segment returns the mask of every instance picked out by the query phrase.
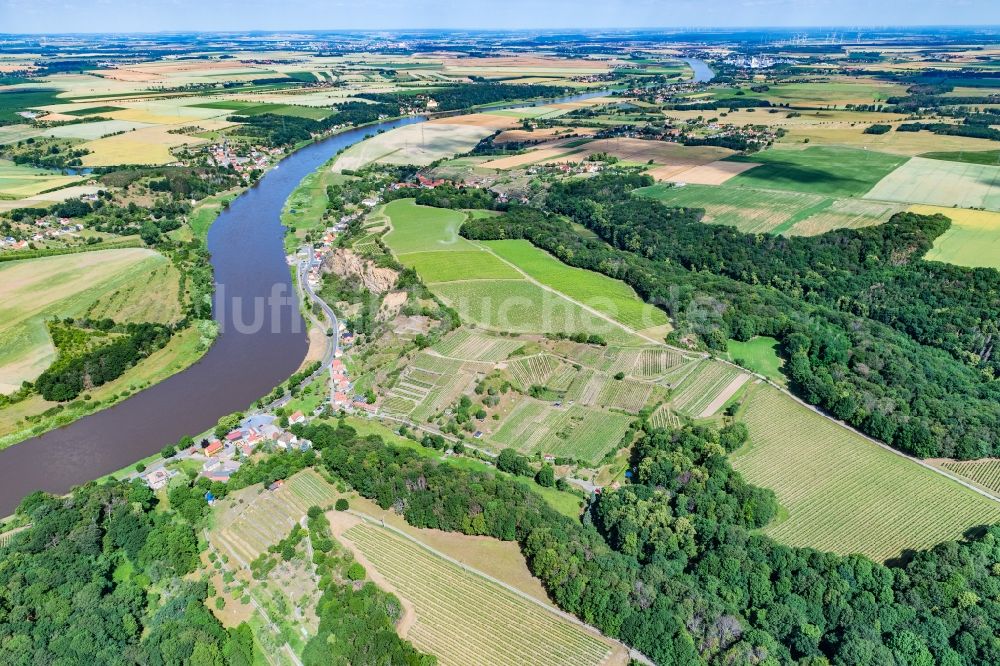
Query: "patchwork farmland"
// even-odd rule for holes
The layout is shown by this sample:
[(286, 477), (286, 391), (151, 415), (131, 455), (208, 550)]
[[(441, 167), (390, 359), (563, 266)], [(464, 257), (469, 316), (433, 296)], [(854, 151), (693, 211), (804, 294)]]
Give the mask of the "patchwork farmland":
[[(413, 604), (416, 620), (405, 635), (419, 649), (435, 655), (441, 664), (461, 666), (477, 663), (563, 664), (567, 666), (607, 663), (612, 654), (612, 647), (601, 638), (544, 607), (466, 567), (437, 555), (416, 542), (372, 524), (361, 523), (347, 529), (342, 536), (360, 550), (367, 562), (404, 599)], [(502, 631), (503, 639), (499, 641), (497, 631)]]
[(874, 444), (801, 405), (769, 386), (758, 386), (750, 398), (743, 418), (750, 430), (750, 443), (731, 457), (734, 468), (755, 485), (773, 489), (787, 515), (764, 528), (765, 534), (790, 545), (811, 547), (843, 554), (861, 553), (879, 561), (897, 557), (906, 549), (926, 549), (943, 541), (959, 538), (968, 527), (1000, 521), (1000, 505), (941, 475)]

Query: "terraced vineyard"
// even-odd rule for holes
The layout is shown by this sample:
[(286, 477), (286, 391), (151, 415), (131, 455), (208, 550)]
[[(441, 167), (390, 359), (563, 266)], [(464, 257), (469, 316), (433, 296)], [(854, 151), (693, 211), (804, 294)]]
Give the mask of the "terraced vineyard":
[(1000, 459), (988, 459), (980, 461), (960, 461), (944, 463), (942, 467), (958, 475), (965, 477), (990, 490), (1000, 493)]
[(221, 501), (217, 509), (218, 513), (217, 523), (209, 533), (209, 537), (215, 547), (227, 555), (235, 562), (245, 565), (286, 536), (293, 525), (299, 522), (310, 506), (330, 507), (336, 499), (336, 490), (314, 470), (306, 469), (292, 476), (278, 489), (271, 491), (255, 486), (243, 490)]
[(435, 655), (442, 665), (495, 664), (555, 665), (576, 666), (605, 663), (611, 655), (611, 646), (594, 634), (547, 609), (468, 569), (436, 555), (420, 545), (377, 526), (363, 523), (347, 529), (343, 536), (355, 544), (369, 562), (395, 589), (400, 596), (413, 604), (417, 618), (405, 637), (419, 649)]
[(750, 430), (750, 445), (732, 456), (733, 467), (752, 483), (773, 489), (789, 517), (765, 527), (764, 532), (789, 545), (808, 546), (841, 554), (862, 553), (880, 561), (898, 556), (904, 549), (924, 549), (946, 540), (958, 538), (971, 526), (1000, 522), (1000, 504), (964, 487), (954, 481), (876, 445), (799, 404), (770, 386), (761, 385), (752, 393), (744, 419)]
[(444, 356), (461, 359), (483, 361), (499, 361), (507, 358), (510, 354), (524, 344), (518, 340), (489, 336), (471, 331), (465, 328), (459, 328), (433, 347), (436, 352)]
[(525, 453), (530, 452), (526, 445), (530, 436), (541, 432), (546, 429), (545, 422), (551, 408), (548, 404), (531, 399), (525, 399), (518, 403), (491, 439), (499, 448), (515, 448)]
[(493, 365), (488, 363), (466, 362), (420, 352), (404, 370), (389, 391), (381, 407), (381, 412), (403, 416), (408, 415), (417, 420), (423, 420), (452, 402), (476, 377), (477, 372), (487, 372)]
[(683, 363), (686, 359), (677, 352), (665, 349), (644, 349), (638, 352), (638, 356), (631, 370), (633, 376), (644, 379), (651, 379), (663, 377), (671, 369)]
[(655, 428), (672, 429), (676, 429), (681, 427), (681, 420), (665, 403), (655, 410), (650, 416), (650, 422)]
[(513, 360), (507, 366), (514, 379), (522, 389), (527, 389), (534, 385), (545, 385), (548, 380), (559, 366), (560, 362), (558, 358), (547, 354), (540, 354)]
[(595, 465), (609, 452), (619, 447), (632, 421), (630, 417), (618, 414), (575, 405), (560, 413), (555, 411), (551, 418), (555, 419), (534, 450), (559, 457), (569, 457), (579, 459)]
[(651, 384), (629, 379), (617, 380), (610, 379), (604, 386), (596, 402), (605, 407), (622, 410), (636, 415), (648, 402), (653, 388)]
[(671, 404), (674, 409), (680, 412), (695, 417), (712, 415), (706, 412), (707, 408), (714, 405), (720, 396), (731, 387), (731, 383), (739, 379), (742, 373), (737, 369), (731, 366), (711, 360), (705, 360), (679, 385), (672, 399)]

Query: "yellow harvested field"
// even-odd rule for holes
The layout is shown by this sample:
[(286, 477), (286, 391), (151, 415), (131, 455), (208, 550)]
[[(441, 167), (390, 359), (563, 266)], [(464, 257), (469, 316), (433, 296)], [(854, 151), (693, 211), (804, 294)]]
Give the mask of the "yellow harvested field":
[[(736, 175), (758, 166), (758, 163), (746, 162), (717, 161), (693, 167), (667, 176), (661, 179), (674, 182), (707, 185), (720, 185)], [(655, 169), (649, 172), (656, 179)]]
[[(481, 167), (501, 170), (506, 169), (511, 169), (536, 163), (562, 162), (573, 161), (568, 158), (579, 153), (575, 149), (554, 147), (552, 148), (541, 148), (521, 154), (500, 158), (483, 163)], [(581, 158), (585, 155), (580, 154)]]
[(171, 134), (165, 125), (140, 129), (123, 134), (100, 139), (83, 144), (91, 153), (82, 158), (85, 166), (106, 166), (122, 164), (167, 164), (177, 160), (169, 149), (185, 145), (191, 146), (205, 144), (208, 140), (181, 134)]
[(96, 194), (101, 188), (95, 185), (76, 185), (49, 192), (43, 193), (20, 199), (6, 200), (0, 200), (0, 212), (21, 208), (36, 207), (46, 207), (54, 203), (86, 195)]
[(936, 239), (934, 245), (926, 256), (927, 259), (945, 262), (963, 266), (1000, 268), (1000, 213), (988, 211), (941, 207), (926, 205), (913, 205), (909, 210), (916, 213), (928, 215), (940, 213), (951, 219), (952, 225), (943, 235)]
[(425, 124), (429, 126), (438, 125), (463, 125), (496, 129), (503, 129), (516, 126), (518, 123), (517, 119), (512, 117), (487, 113), (476, 113), (449, 117), (432, 120)]
[(973, 152), (995, 150), (996, 143), (988, 139), (933, 134), (929, 132), (899, 132), (895, 130), (881, 135), (865, 134), (864, 129), (875, 120), (864, 125), (848, 126), (827, 126), (792, 128), (779, 142), (784, 143), (801, 144), (805, 139), (809, 139), (809, 145), (833, 145), (853, 147), (864, 147), (881, 152), (901, 155), (914, 156), (929, 152)]
[(399, 127), (356, 144), (341, 154), (334, 164), (334, 170), (357, 169), (371, 163), (425, 165), (440, 159), (469, 151), (483, 138), (493, 132), (487, 127), (468, 125), (422, 123)]

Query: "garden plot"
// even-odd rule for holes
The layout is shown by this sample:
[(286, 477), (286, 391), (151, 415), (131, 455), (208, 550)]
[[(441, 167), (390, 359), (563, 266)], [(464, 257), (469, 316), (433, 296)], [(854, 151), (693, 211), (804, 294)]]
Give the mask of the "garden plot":
[(216, 548), (244, 567), (270, 547), (287, 536), (291, 528), (303, 518), (310, 506), (329, 507), (336, 499), (336, 489), (312, 469), (305, 469), (287, 479), (278, 489), (271, 491), (257, 485), (238, 491), (219, 501), (215, 508), (215, 524), (209, 533), (209, 538)]
[(887, 201), (927, 204), (948, 207), (956, 206), (962, 208), (983, 208), (994, 211), (1000, 211), (1000, 167), (995, 166), (937, 160), (915, 157), (898, 169), (884, 177), (867, 193), (866, 198)]
[(612, 649), (603, 639), (535, 602), (476, 572), (438, 555), (419, 543), (363, 521), (343, 532), (342, 537), (355, 545), (369, 565), (404, 599), (413, 605), (417, 619), (404, 635), (419, 649), (434, 655), (443, 666), (475, 664), (506, 664), (581, 666), (603, 664), (611, 657)]
[[(724, 396), (727, 400), (749, 376), (733, 367), (717, 361), (703, 360), (693, 372), (680, 383), (671, 399), (671, 407), (677, 411), (689, 416), (697, 417), (710, 416), (717, 408), (718, 400)], [(707, 411), (712, 408), (712, 412)]]

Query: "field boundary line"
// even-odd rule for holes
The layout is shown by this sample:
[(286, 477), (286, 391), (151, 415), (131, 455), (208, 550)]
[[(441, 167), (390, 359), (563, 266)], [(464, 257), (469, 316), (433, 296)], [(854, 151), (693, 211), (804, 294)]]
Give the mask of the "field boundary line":
[(654, 666), (654, 662), (624, 643), (608, 636), (596, 628), (584, 622), (575, 616), (557, 607), (548, 605), (520, 590), (481, 571), (463, 563), (428, 545), (417, 538), (394, 526), (363, 512), (348, 508), (347, 513), (401, 537), (434, 556), (438, 557), (456, 566), (460, 567), (463, 571), (497, 585), (546, 611), (572, 623), (577, 626), (594, 632), (603, 639), (623, 646), (628, 650), (631, 657), (650, 666)]

